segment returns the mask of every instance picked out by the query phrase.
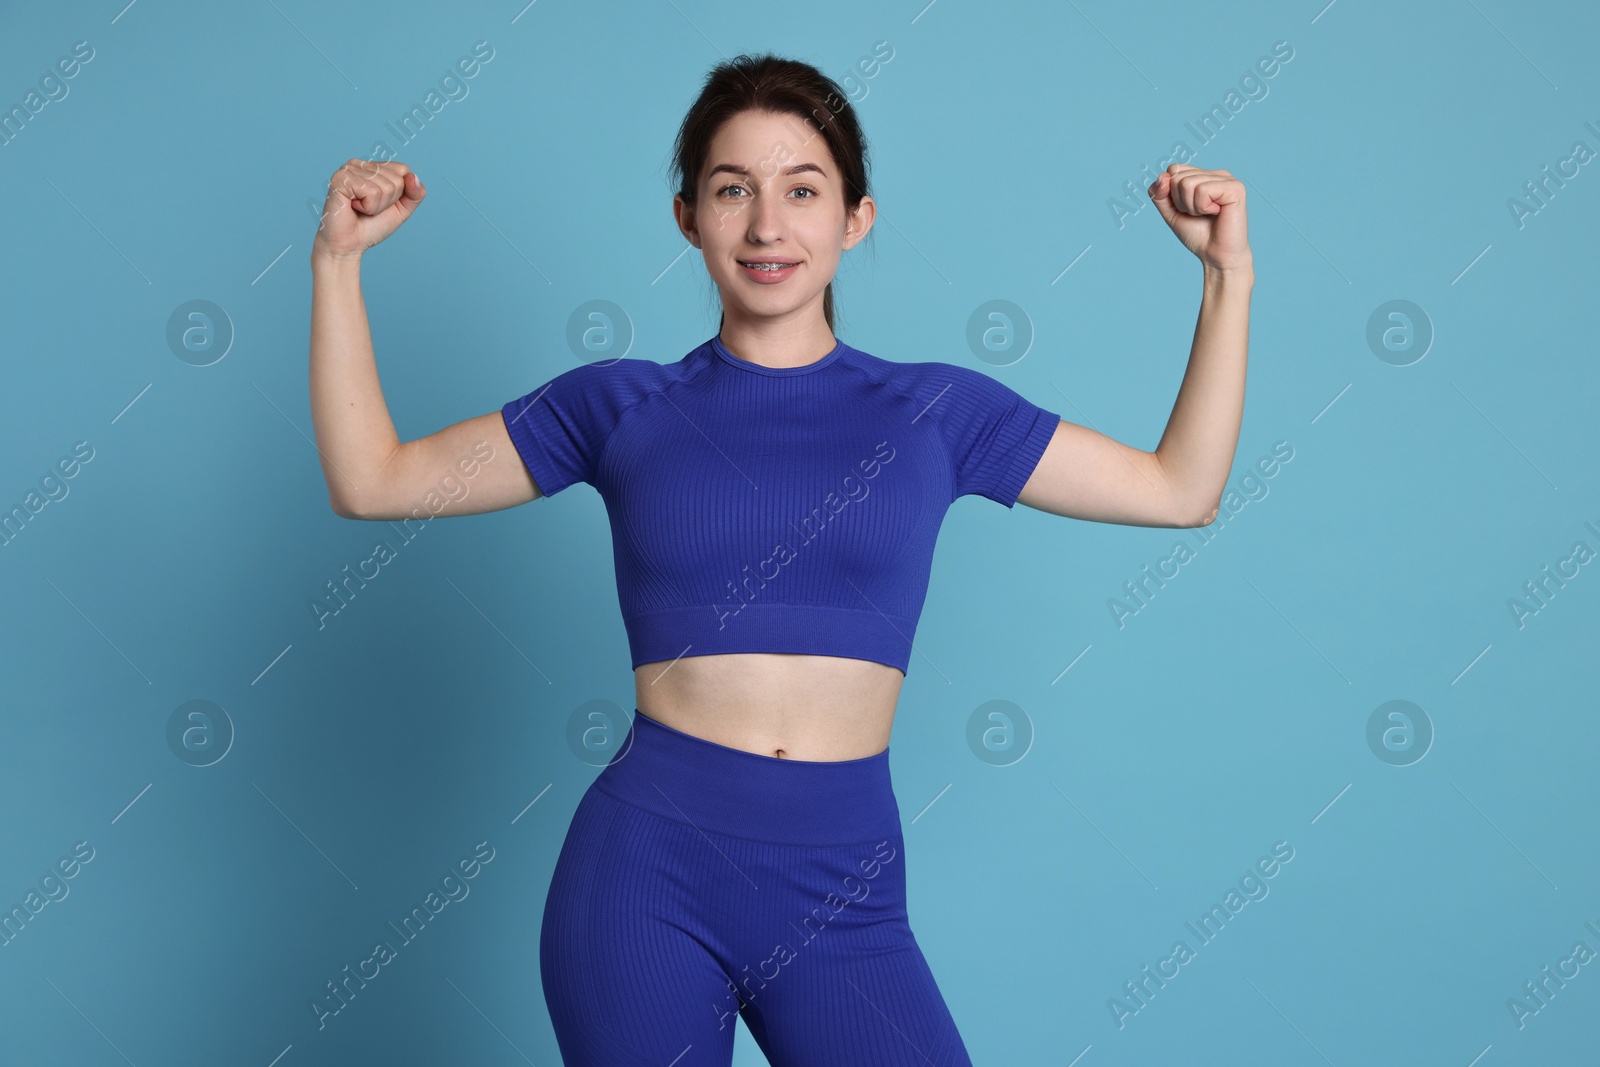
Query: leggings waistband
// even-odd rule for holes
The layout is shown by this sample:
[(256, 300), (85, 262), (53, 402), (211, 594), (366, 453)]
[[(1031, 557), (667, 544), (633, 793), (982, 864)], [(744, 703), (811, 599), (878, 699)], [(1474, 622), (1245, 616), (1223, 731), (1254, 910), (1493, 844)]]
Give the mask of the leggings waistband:
[(631, 726), (619, 749), (592, 785), (616, 799), (700, 830), (773, 844), (832, 846), (878, 841), (900, 835), (901, 827), (889, 769), (889, 750), (861, 759), (822, 762), (782, 759), (728, 747), (676, 730), (635, 709)]

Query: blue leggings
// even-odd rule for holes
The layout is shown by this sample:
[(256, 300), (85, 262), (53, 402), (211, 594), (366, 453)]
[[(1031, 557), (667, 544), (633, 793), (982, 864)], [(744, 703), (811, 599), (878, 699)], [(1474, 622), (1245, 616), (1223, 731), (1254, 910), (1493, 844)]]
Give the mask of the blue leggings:
[(565, 1067), (729, 1067), (739, 1017), (774, 1067), (971, 1067), (964, 1044), (907, 921), (904, 848), (886, 751), (866, 758), (836, 762), (791, 761), (730, 748), (673, 729), (635, 710), (628, 736), (579, 802), (554, 869), (542, 920), (539, 956), (543, 989)]

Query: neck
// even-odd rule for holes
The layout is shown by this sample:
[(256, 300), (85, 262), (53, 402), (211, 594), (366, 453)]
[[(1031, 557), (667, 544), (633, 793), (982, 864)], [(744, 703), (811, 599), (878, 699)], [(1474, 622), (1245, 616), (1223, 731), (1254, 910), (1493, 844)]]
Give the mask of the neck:
[(801, 320), (747, 319), (725, 314), (718, 336), (729, 352), (740, 358), (769, 367), (786, 367), (807, 365), (825, 357), (838, 344), (837, 339), (820, 314)]

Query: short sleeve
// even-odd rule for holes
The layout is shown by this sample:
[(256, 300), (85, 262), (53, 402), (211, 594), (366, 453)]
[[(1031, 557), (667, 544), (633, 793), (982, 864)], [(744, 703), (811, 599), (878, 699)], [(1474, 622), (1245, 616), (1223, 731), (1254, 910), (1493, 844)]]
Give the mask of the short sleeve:
[(1042, 457), (1062, 417), (1034, 403), (997, 379), (978, 371), (954, 365), (940, 365), (939, 397), (930, 405), (944, 431), (954, 467), (955, 497), (978, 494), (1011, 508)]
[(605, 373), (616, 365), (585, 364), (561, 373), (528, 394), (506, 403), (501, 411), (509, 436), (543, 496), (552, 496), (576, 482), (594, 483), (596, 461), (614, 423), (618, 408), (614, 377)]

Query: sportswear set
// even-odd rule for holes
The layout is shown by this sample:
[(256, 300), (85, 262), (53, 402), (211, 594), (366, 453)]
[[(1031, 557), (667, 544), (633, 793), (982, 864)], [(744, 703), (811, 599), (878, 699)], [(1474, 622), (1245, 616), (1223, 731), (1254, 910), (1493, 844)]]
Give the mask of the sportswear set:
[[(824, 358), (800, 367), (770, 368), (734, 356), (715, 335), (673, 364), (626, 358), (574, 367), (502, 408), (509, 436), (543, 496), (584, 481), (601, 492), (611, 525), (618, 600), (634, 667), (688, 656), (740, 652), (801, 653), (867, 659), (907, 671), (939, 527), (955, 498), (976, 493), (1011, 508), (1062, 420), (986, 374), (943, 362), (894, 363), (839, 342)], [(728, 1067), (738, 1014), (776, 1067), (971, 1064), (906, 918), (904, 850), (887, 753), (843, 762), (797, 762), (729, 748), (670, 728), (636, 710), (627, 738), (579, 802), (553, 874), (541, 928), (540, 975), (565, 1064)]]

